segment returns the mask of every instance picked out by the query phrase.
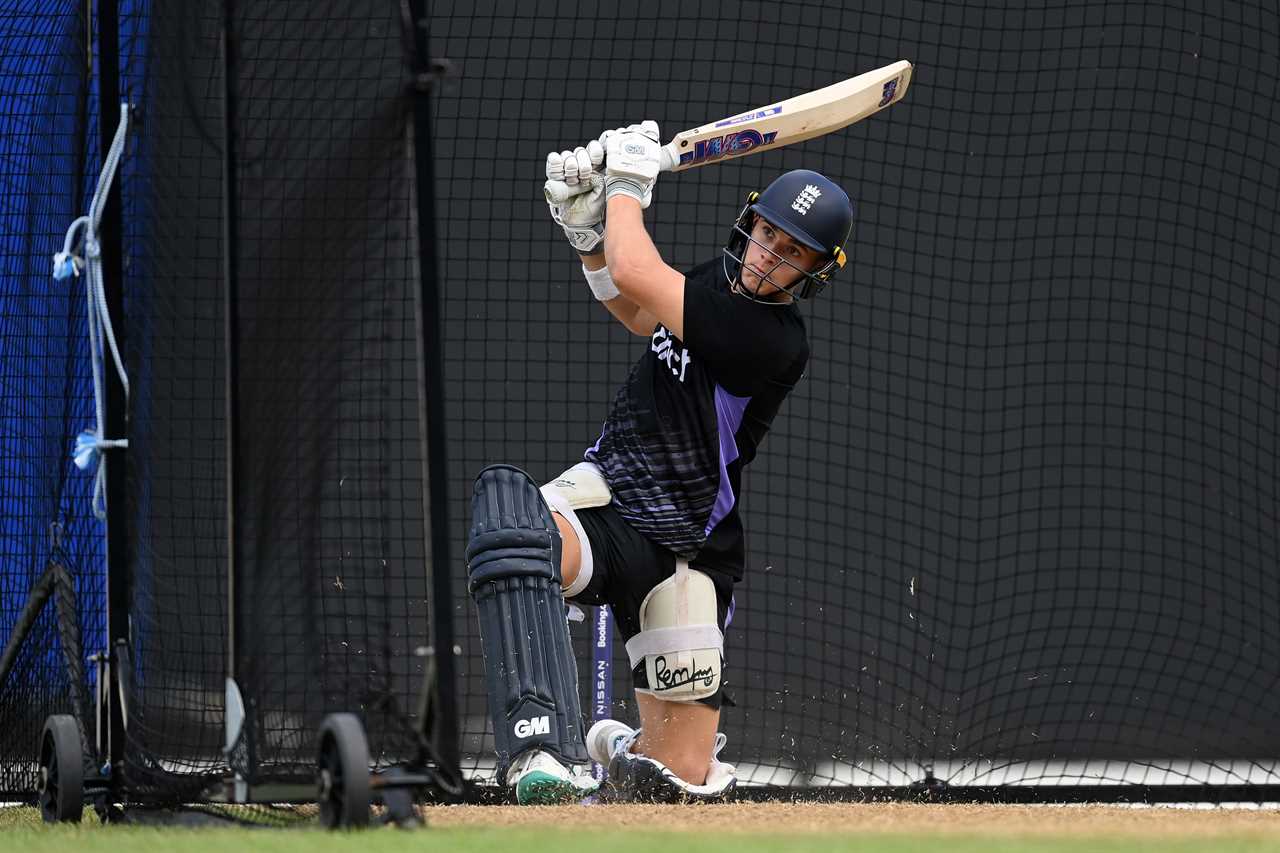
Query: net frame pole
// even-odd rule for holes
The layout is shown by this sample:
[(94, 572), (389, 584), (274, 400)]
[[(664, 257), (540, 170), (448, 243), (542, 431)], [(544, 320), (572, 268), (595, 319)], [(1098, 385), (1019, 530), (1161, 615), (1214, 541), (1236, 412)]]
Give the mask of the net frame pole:
[[(125, 740), (125, 711), (120, 668), (126, 663), (115, 650), (129, 647), (129, 617), (131, 594), (126, 468), (123, 448), (103, 448), (106, 473), (107, 644), (111, 662), (107, 709), (106, 760), (110, 763), (113, 787), (119, 787), (122, 777)], [(117, 0), (101, 0), (98, 7), (99, 122), (100, 150), (104, 156), (110, 148), (121, 119), (119, 68), (119, 17)], [(109, 319), (122, 351), (127, 351), (123, 305), (121, 180), (106, 199), (97, 233), (100, 246), (102, 278)], [(104, 369), (106, 397), (105, 403), (106, 437), (127, 436), (128, 418), (126, 392), (116, 370)]]
[[(238, 184), (236, 133), (237, 107), (235, 84), (234, 0), (224, 0), (220, 42), (223, 79), (222, 149), (223, 154), (221, 226), (224, 305), (224, 389), (226, 461), (227, 647), (226, 673), (229, 693), (234, 684), (238, 694), (237, 668), (241, 640), (244, 634), (244, 614), (238, 603), (239, 590), (240, 544), (237, 527), (241, 463), (240, 448), (238, 281), (237, 260), (239, 255), (237, 240)], [(251, 772), (256, 766), (252, 722), (247, 713), (239, 721), (238, 742), (243, 746), (245, 759)], [(234, 746), (228, 737), (228, 750)]]
[(437, 263), (437, 237), (431, 121), (432, 92), (439, 73), (429, 54), (430, 17), (424, 0), (408, 0), (412, 30), (414, 85), (412, 139), (415, 173), (419, 282), (416, 304), (416, 330), (418, 341), (419, 434), (424, 468), (424, 521), (431, 548), (432, 634), (435, 653), (439, 707), (435, 719), (434, 744), (442, 764), (460, 779), (460, 753), (453, 611), (451, 541), (442, 364), (443, 353), (440, 344), (440, 290)]

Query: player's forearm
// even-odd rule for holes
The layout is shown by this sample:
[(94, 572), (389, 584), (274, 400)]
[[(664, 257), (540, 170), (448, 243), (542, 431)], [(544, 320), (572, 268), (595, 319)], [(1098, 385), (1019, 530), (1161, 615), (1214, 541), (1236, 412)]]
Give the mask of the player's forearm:
[(633, 334), (646, 336), (650, 334), (656, 324), (656, 320), (649, 314), (641, 309), (624, 296), (620, 295), (615, 298), (602, 303), (609, 312)]
[[(628, 330), (637, 335), (649, 335), (656, 324), (656, 319), (620, 293), (616, 298), (601, 301), (605, 308)], [(582, 263), (587, 270), (596, 271), (606, 267), (606, 256), (604, 251), (581, 256)]]
[(606, 259), (615, 283), (622, 294), (637, 302), (635, 288), (637, 283), (650, 271), (665, 265), (644, 225), (643, 212), (638, 202), (631, 198), (623, 196), (616, 196), (609, 200), (607, 208), (605, 250)]
[(660, 256), (645, 228), (639, 200), (618, 193), (607, 202), (605, 251), (610, 273), (620, 294), (638, 306), (643, 313), (631, 327), (634, 332), (642, 321), (649, 324), (646, 330), (651, 332), (655, 323), (660, 323), (679, 338), (683, 333), (683, 308), (685, 279), (683, 274), (667, 265)]

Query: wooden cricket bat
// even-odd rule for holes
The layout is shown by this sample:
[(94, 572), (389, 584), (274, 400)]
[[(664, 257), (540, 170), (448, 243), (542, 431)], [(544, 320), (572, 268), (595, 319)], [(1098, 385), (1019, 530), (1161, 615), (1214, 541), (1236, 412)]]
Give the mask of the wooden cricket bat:
[(830, 133), (862, 120), (902, 99), (910, 84), (912, 65), (903, 60), (811, 92), (681, 132), (662, 149), (662, 171), (679, 171), (792, 144)]
[[(903, 99), (910, 84), (912, 69), (910, 62), (903, 60), (805, 94), (680, 132), (662, 148), (661, 167), (663, 171), (680, 171), (793, 144), (832, 132), (862, 120)], [(548, 190), (548, 199), (561, 202), (582, 190), (565, 187), (564, 198)]]

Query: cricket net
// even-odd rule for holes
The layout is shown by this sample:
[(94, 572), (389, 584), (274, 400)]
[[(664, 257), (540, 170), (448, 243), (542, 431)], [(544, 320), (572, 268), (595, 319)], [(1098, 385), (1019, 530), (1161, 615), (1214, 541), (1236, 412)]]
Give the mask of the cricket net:
[[(885, 4), (666, 2), (573, 17), (552, 4), (437, 3), (436, 50), (464, 70), (440, 100), (438, 115), (447, 388), (458, 513), (474, 473), (491, 461), (518, 463), (539, 478), (554, 477), (594, 442), (615, 389), (649, 342), (630, 337), (593, 300), (539, 195), (543, 156), (633, 121), (657, 119), (664, 137), (906, 58), (916, 66), (911, 90), (903, 102), (849, 129), (790, 148), (660, 178), (648, 222), (665, 260), (682, 270), (717, 254), (746, 195), (789, 168), (814, 168), (847, 187), (858, 208), (848, 266), (805, 311), (813, 358), (744, 479), (749, 558), (728, 640), (727, 756), (751, 783), (788, 786), (896, 787), (931, 779), (955, 786), (1275, 785), (1280, 590), (1276, 444), (1280, 314), (1275, 288), (1278, 167), (1277, 13), (1271, 4), (978, 2)], [(464, 751), (477, 778), (490, 778), (479, 648), (472, 620), (464, 639)], [(635, 721), (623, 656), (618, 657), (614, 713)]]

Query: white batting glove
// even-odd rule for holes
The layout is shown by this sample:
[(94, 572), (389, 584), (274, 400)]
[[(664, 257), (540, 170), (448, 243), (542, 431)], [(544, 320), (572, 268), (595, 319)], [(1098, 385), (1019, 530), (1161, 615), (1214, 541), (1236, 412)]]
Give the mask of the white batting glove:
[(604, 159), (604, 149), (599, 141), (594, 140), (572, 151), (552, 152), (547, 155), (546, 168), (547, 181), (544, 191), (552, 218), (563, 230), (571, 245), (582, 254), (590, 254), (599, 250), (604, 237), (605, 197), (605, 178), (598, 170)]
[(660, 169), (660, 154), (659, 129), (656, 122), (649, 120), (605, 133), (599, 138), (605, 149), (606, 163), (606, 197), (611, 198), (617, 195), (625, 195), (636, 199), (644, 209), (651, 203), (653, 187)]

